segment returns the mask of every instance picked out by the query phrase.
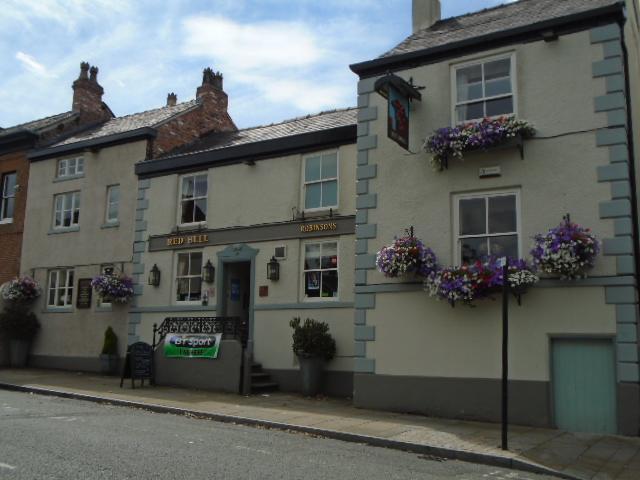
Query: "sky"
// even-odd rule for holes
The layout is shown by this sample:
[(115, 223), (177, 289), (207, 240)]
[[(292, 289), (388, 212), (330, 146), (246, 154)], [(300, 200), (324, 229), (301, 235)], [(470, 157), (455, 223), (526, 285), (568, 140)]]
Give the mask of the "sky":
[[(98, 81), (106, 90), (103, 99), (118, 116), (165, 106), (168, 92), (176, 92), (179, 102), (193, 99), (202, 79), (202, 69), (208, 66), (224, 74), (224, 88), (229, 96), (229, 113), (240, 128), (276, 122), (292, 117), (355, 105), (357, 77), (347, 68), (350, 64), (373, 59), (393, 47), (411, 33), (411, 0), (45, 0), (3, 0), (0, 30), (0, 126), (6, 127), (70, 110), (72, 97), (71, 83), (78, 77), (80, 61), (99, 67)], [(443, 18), (498, 5), (509, 0), (442, 0)]]

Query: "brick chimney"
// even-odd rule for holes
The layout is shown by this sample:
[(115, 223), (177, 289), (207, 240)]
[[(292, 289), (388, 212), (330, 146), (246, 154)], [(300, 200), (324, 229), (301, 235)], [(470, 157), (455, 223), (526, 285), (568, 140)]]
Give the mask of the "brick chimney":
[(175, 106), (177, 103), (177, 95), (173, 92), (172, 92), (168, 94), (167, 99), (166, 106), (169, 107)]
[(415, 33), (420, 30), (430, 27), (435, 23), (441, 19), (441, 4), (439, 0), (412, 0), (412, 31)]
[(73, 92), (72, 110), (80, 114), (80, 123), (83, 124), (105, 121), (112, 117), (110, 110), (103, 104), (102, 99), (104, 89), (99, 85), (97, 80), (98, 70), (96, 66), (90, 67), (88, 62), (82, 62), (80, 65), (80, 73), (78, 79), (73, 82)]
[(220, 114), (227, 113), (228, 99), (227, 95), (223, 90), (223, 75), (219, 72), (213, 72), (212, 68), (206, 67), (203, 72), (203, 76), (202, 85), (196, 89), (196, 99), (204, 105), (207, 110), (214, 109)]

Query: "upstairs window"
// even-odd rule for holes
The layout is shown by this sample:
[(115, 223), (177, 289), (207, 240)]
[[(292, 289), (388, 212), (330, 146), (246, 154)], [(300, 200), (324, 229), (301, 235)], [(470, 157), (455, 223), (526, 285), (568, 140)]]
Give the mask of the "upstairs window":
[(84, 161), (83, 157), (78, 157), (74, 158), (62, 159), (58, 161), (57, 177), (60, 178), (83, 175), (84, 171)]
[(112, 185), (107, 188), (106, 220), (107, 223), (116, 223), (118, 220), (119, 205), (120, 197), (120, 190), (119, 185)]
[(54, 219), (53, 226), (55, 229), (66, 228), (79, 225), (80, 196), (80, 192), (69, 192), (54, 196)]
[(508, 56), (476, 63), (454, 66), (454, 89), (455, 95), (454, 110), (454, 116), (456, 123), (462, 123), (467, 121), (478, 120), (487, 117), (493, 117), (515, 114), (514, 83), (514, 56)]
[(188, 224), (206, 222), (207, 208), (208, 182), (207, 173), (183, 176), (181, 179), (180, 214), (180, 224)]
[(304, 210), (312, 210), (334, 208), (338, 207), (338, 159), (336, 151), (312, 156), (305, 158), (304, 179)]
[(465, 195), (458, 196), (455, 200), (456, 220), (456, 243), (458, 255), (458, 260), (462, 263), (469, 263), (483, 259), (489, 256), (519, 258), (519, 203), (518, 192), (507, 192)]
[(9, 223), (13, 221), (15, 205), (15, 196), (17, 176), (17, 172), (2, 174), (2, 181), (0, 186), (1, 190), (0, 207), (0, 223)]

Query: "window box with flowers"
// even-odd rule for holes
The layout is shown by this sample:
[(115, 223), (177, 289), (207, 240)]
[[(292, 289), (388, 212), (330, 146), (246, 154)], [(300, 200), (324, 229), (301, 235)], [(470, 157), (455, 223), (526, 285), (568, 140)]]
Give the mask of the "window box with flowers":
[(103, 302), (110, 303), (118, 303), (123, 304), (128, 302), (133, 295), (133, 280), (129, 277), (123, 274), (103, 274), (93, 278), (91, 284)]

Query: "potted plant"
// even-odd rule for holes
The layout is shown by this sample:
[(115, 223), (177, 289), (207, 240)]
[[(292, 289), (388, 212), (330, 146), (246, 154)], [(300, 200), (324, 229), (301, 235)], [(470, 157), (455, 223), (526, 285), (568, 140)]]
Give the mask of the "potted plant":
[(101, 373), (108, 375), (112, 375), (117, 372), (118, 362), (119, 359), (118, 354), (117, 336), (111, 327), (108, 327), (105, 332), (103, 346), (100, 357), (101, 369)]
[(293, 330), (293, 351), (299, 360), (302, 380), (302, 393), (307, 396), (313, 396), (317, 394), (321, 386), (322, 378), (325, 362), (330, 360), (335, 356), (336, 348), (335, 341), (329, 332), (329, 327), (327, 323), (308, 318), (302, 323), (300, 317), (295, 317), (290, 321), (290, 325)]
[(29, 311), (27, 305), (20, 303), (9, 303), (0, 314), (0, 329), (9, 340), (10, 352), (10, 365), (13, 367), (24, 367), (27, 363), (30, 347), (40, 325), (35, 314)]

